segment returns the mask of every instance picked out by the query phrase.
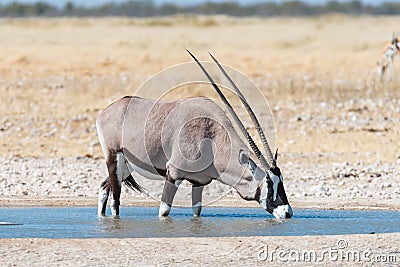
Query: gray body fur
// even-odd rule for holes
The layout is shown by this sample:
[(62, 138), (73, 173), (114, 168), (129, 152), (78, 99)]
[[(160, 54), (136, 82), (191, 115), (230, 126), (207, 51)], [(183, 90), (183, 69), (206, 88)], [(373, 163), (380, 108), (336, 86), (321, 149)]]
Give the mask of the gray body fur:
[[(165, 176), (166, 182), (163, 193), (162, 201), (167, 204), (165, 212), (160, 211), (160, 215), (168, 215), (170, 207), (178, 185), (177, 181), (184, 179), (189, 181), (193, 184), (194, 188), (208, 184), (213, 180), (218, 180), (223, 183), (232, 186), (237, 190), (241, 197), (247, 200), (258, 200), (259, 190), (259, 183), (247, 166), (248, 162), (240, 162), (240, 155), (244, 152), (254, 163), (259, 161), (239, 137), (226, 114), (216, 103), (206, 97), (199, 97), (169, 101), (144, 99), (137, 97), (125, 97), (112, 104), (100, 113), (96, 123), (109, 174), (100, 187), (103, 197), (99, 202), (99, 213), (104, 215), (108, 192), (111, 188), (113, 199), (111, 206), (114, 216), (119, 214), (119, 200), (122, 181), (131, 176), (131, 171), (126, 171), (125, 163), (131, 164), (151, 174)], [(193, 202), (201, 202), (201, 189), (193, 197)], [(121, 162), (117, 157), (122, 153), (127, 161)], [(140, 185), (135, 188), (140, 190)]]

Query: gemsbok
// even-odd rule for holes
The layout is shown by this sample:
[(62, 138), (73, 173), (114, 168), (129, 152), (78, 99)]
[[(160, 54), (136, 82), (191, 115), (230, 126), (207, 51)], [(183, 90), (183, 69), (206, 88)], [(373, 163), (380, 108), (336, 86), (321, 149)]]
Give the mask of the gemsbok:
[(394, 67), (394, 56), (400, 53), (400, 37), (396, 34), (393, 33), (391, 42), (388, 43), (385, 47), (382, 54), (381, 60), (377, 62), (378, 67), (377, 72), (378, 78), (381, 82), (383, 80), (383, 76), (388, 68), (389, 72), (387, 75), (387, 80), (394, 80), (395, 76)]
[(199, 61), (188, 51), (209, 80), (248, 142), (252, 152), (239, 136), (224, 110), (209, 98), (203, 97), (195, 97), (168, 101), (145, 99), (134, 96), (127, 96), (114, 102), (99, 114), (96, 123), (99, 139), (106, 161), (108, 176), (101, 182), (99, 190), (98, 215), (105, 215), (108, 197), (112, 198), (110, 205), (113, 216), (119, 216), (120, 196), (122, 182), (134, 191), (144, 192), (144, 188), (139, 185), (132, 176), (137, 173), (146, 178), (155, 179), (161, 176), (165, 179), (159, 211), (160, 218), (169, 215), (175, 194), (181, 182), (185, 179), (192, 184), (192, 210), (194, 216), (200, 216), (202, 204), (202, 192), (204, 186), (216, 180), (234, 188), (243, 199), (258, 202), (262, 208), (277, 218), (292, 218), (293, 212), (283, 187), (283, 177), (277, 165), (278, 151), (273, 155), (264, 133), (252, 109), (242, 94), (217, 60), (210, 54), (224, 76), (228, 79), (247, 111), (259, 134), (266, 157), (261, 152), (224, 95)]

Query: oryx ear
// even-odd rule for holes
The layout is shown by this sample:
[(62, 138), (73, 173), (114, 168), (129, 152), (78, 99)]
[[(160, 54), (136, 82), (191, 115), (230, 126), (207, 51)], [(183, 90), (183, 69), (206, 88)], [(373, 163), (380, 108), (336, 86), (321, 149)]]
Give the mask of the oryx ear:
[[(241, 150), (240, 149), (239, 156), (239, 161), (242, 165), (247, 167), (248, 166), (253, 175), (253, 177), (257, 180), (263, 179), (265, 176), (265, 174), (256, 164), (248, 155), (245, 151)], [(261, 173), (258, 172), (262, 171), (261, 172)]]
[(241, 150), (239, 152), (239, 161), (241, 165), (247, 165), (249, 162), (249, 157), (247, 153), (245, 151)]

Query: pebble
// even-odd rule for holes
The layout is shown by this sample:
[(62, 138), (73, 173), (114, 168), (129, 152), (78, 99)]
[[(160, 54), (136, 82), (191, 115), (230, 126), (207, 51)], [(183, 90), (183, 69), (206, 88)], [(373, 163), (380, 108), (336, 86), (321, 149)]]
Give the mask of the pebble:
[(382, 186), (382, 188), (388, 188), (392, 186), (392, 184), (388, 182), (384, 182)]

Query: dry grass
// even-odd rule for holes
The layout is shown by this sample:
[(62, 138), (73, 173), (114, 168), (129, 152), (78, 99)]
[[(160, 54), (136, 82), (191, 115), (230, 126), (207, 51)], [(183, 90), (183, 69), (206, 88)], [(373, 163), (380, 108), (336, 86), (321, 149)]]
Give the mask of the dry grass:
[[(322, 126), (314, 128), (303, 125), (289, 128), (289, 120), (308, 109), (315, 116), (321, 113), (329, 118), (339, 116), (337, 108), (320, 110), (320, 102), (331, 104), (345, 102), (350, 99), (399, 99), (398, 84), (375, 84), (373, 71), (385, 43), (396, 29), (397, 17), (352, 17), (333, 15), (316, 18), (244, 18), (181, 16), (153, 19), (108, 18), (104, 19), (36, 19), (0, 20), (0, 31), (3, 37), (0, 43), (0, 78), (0, 94), (3, 102), (0, 108), (0, 144), (3, 155), (40, 156), (101, 155), (96, 135), (94, 124), (98, 111), (122, 96), (133, 93), (150, 75), (172, 65), (191, 61), (184, 49), (189, 48), (202, 59), (208, 60), (207, 52), (212, 51), (222, 62), (243, 72), (256, 82), (265, 93), (277, 117), (278, 135), (277, 142), (284, 153), (307, 153), (322, 154), (334, 151), (340, 156), (331, 160), (345, 160), (354, 161), (356, 157), (372, 161), (379, 159), (395, 161), (400, 154), (396, 141), (399, 131), (398, 125), (390, 125), (391, 130), (381, 132), (326, 128)], [(367, 115), (373, 117), (377, 113), (386, 114), (383, 108), (376, 111), (368, 110)], [(197, 88), (195, 94), (200, 96), (204, 90)], [(390, 119), (399, 114), (389, 113)], [(185, 95), (194, 92), (186, 89)]]

